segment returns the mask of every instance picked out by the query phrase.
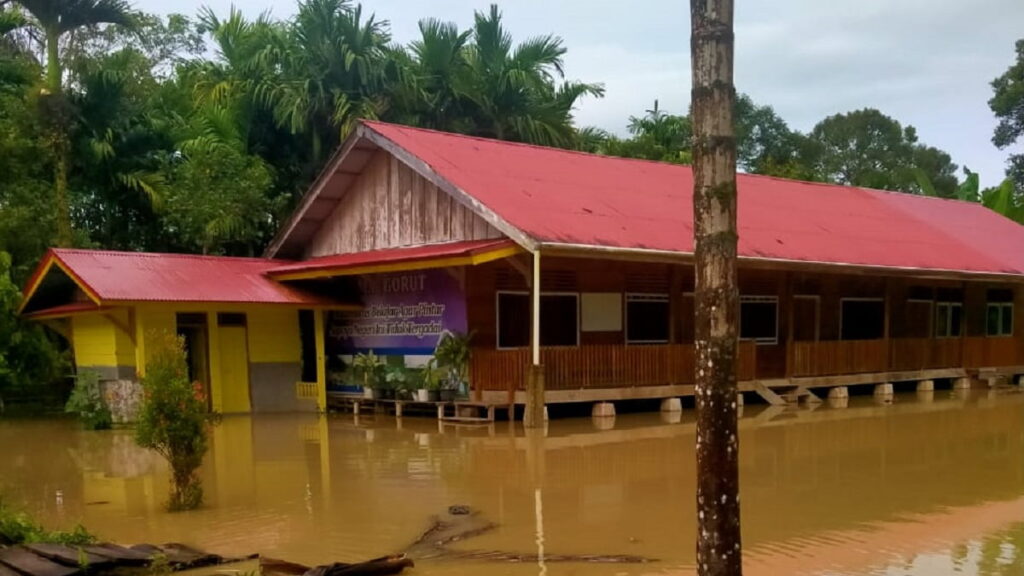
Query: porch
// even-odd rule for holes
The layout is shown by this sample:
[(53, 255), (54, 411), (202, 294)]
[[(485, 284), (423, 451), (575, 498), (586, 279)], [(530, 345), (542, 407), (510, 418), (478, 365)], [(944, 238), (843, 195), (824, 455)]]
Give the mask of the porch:
[[(930, 379), (975, 377), (997, 373), (1011, 375), (1024, 372), (1024, 354), (1014, 338), (965, 337), (961, 338), (902, 338), (870, 340), (789, 342), (786, 346), (786, 375), (780, 378), (772, 370), (759, 374), (757, 357), (759, 345), (750, 341), (741, 341), (738, 375), (741, 391), (753, 391), (759, 382), (773, 389), (799, 386), (814, 388)], [(541, 347), (541, 363), (544, 367), (547, 397), (550, 403), (692, 396), (695, 375), (694, 344), (663, 344), (659, 345), (583, 345), (575, 347)], [(476, 348), (471, 358), (470, 373), (473, 400), (494, 403), (521, 403), (531, 359), (529, 348), (501, 350)]]

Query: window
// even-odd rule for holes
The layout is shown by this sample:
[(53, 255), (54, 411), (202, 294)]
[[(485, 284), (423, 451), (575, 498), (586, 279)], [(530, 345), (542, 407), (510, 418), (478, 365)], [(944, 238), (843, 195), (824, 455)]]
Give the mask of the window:
[(778, 344), (778, 298), (774, 296), (742, 296), (740, 300), (740, 339), (754, 340), (757, 344)]
[(1013, 303), (1009, 302), (991, 302), (987, 304), (986, 313), (986, 336), (1012, 336), (1013, 332)]
[(962, 324), (962, 304), (958, 302), (936, 302), (935, 329), (935, 336), (939, 338), (955, 338), (961, 336)]
[(217, 320), (218, 326), (240, 326), (242, 327), (246, 326), (246, 315), (243, 313), (217, 313)]
[[(578, 346), (579, 326), (579, 309), (578, 294), (562, 293), (542, 293), (540, 310), (541, 326), (540, 342), (542, 346)], [(497, 348), (508, 348), (525, 347), (530, 345), (530, 294), (523, 292), (498, 292), (497, 297)]]
[(314, 314), (312, 310), (298, 310), (298, 320), (300, 336), (301, 354), (301, 382), (317, 382), (317, 367), (316, 344)]
[[(933, 330), (931, 324), (933, 316), (933, 301), (909, 298), (902, 308), (902, 322), (896, 322), (893, 328), (895, 333), (891, 336), (910, 338), (929, 338)], [(895, 318), (901, 311), (896, 309), (893, 314)]]
[(626, 294), (626, 343), (631, 344), (654, 343), (666, 343), (669, 339), (670, 317), (669, 295), (659, 294)]
[(885, 334), (885, 304), (883, 299), (876, 299), (865, 298), (861, 299), (841, 299), (841, 340), (861, 340), (882, 339)]

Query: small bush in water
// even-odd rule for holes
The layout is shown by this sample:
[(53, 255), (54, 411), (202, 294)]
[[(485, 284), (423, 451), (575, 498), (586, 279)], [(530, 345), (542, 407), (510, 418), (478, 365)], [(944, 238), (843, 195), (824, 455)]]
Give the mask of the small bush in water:
[(112, 414), (103, 401), (98, 373), (90, 370), (83, 370), (76, 375), (75, 384), (65, 407), (65, 412), (77, 414), (86, 429), (91, 430), (102, 430), (112, 428)]
[(172, 482), (168, 507), (172, 511), (195, 509), (201, 505), (203, 496), (201, 481), (198, 471), (207, 448), (208, 418), (205, 399), (201, 387), (195, 386), (189, 381), (185, 354), (182, 339), (164, 332), (154, 335), (142, 383), (144, 397), (136, 430), (136, 442), (143, 447), (153, 449), (167, 460), (171, 468)]
[(56, 543), (74, 546), (93, 543), (96, 539), (81, 526), (76, 526), (72, 531), (51, 531), (46, 529), (25, 514), (14, 510), (0, 499), (0, 546), (36, 542)]

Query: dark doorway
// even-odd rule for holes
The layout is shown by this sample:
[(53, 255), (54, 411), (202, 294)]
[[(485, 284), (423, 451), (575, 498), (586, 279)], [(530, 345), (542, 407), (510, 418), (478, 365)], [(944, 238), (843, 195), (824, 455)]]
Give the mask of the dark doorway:
[(211, 406), (211, 397), (209, 367), (209, 340), (207, 324), (207, 317), (205, 313), (177, 313), (176, 318), (176, 329), (178, 336), (183, 339), (189, 378), (191, 382), (200, 382), (206, 399), (208, 410)]

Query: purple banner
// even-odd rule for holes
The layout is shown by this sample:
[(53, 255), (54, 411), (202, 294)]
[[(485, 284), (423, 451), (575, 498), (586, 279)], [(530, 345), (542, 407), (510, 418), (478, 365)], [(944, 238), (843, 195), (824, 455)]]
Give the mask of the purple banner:
[(346, 355), (371, 350), (380, 355), (417, 355), (432, 354), (442, 331), (465, 332), (467, 328), (465, 299), (458, 280), (442, 268), (412, 272), (363, 276), (358, 279), (363, 309), (355, 312), (335, 312), (329, 316), (326, 345), (329, 353)]

